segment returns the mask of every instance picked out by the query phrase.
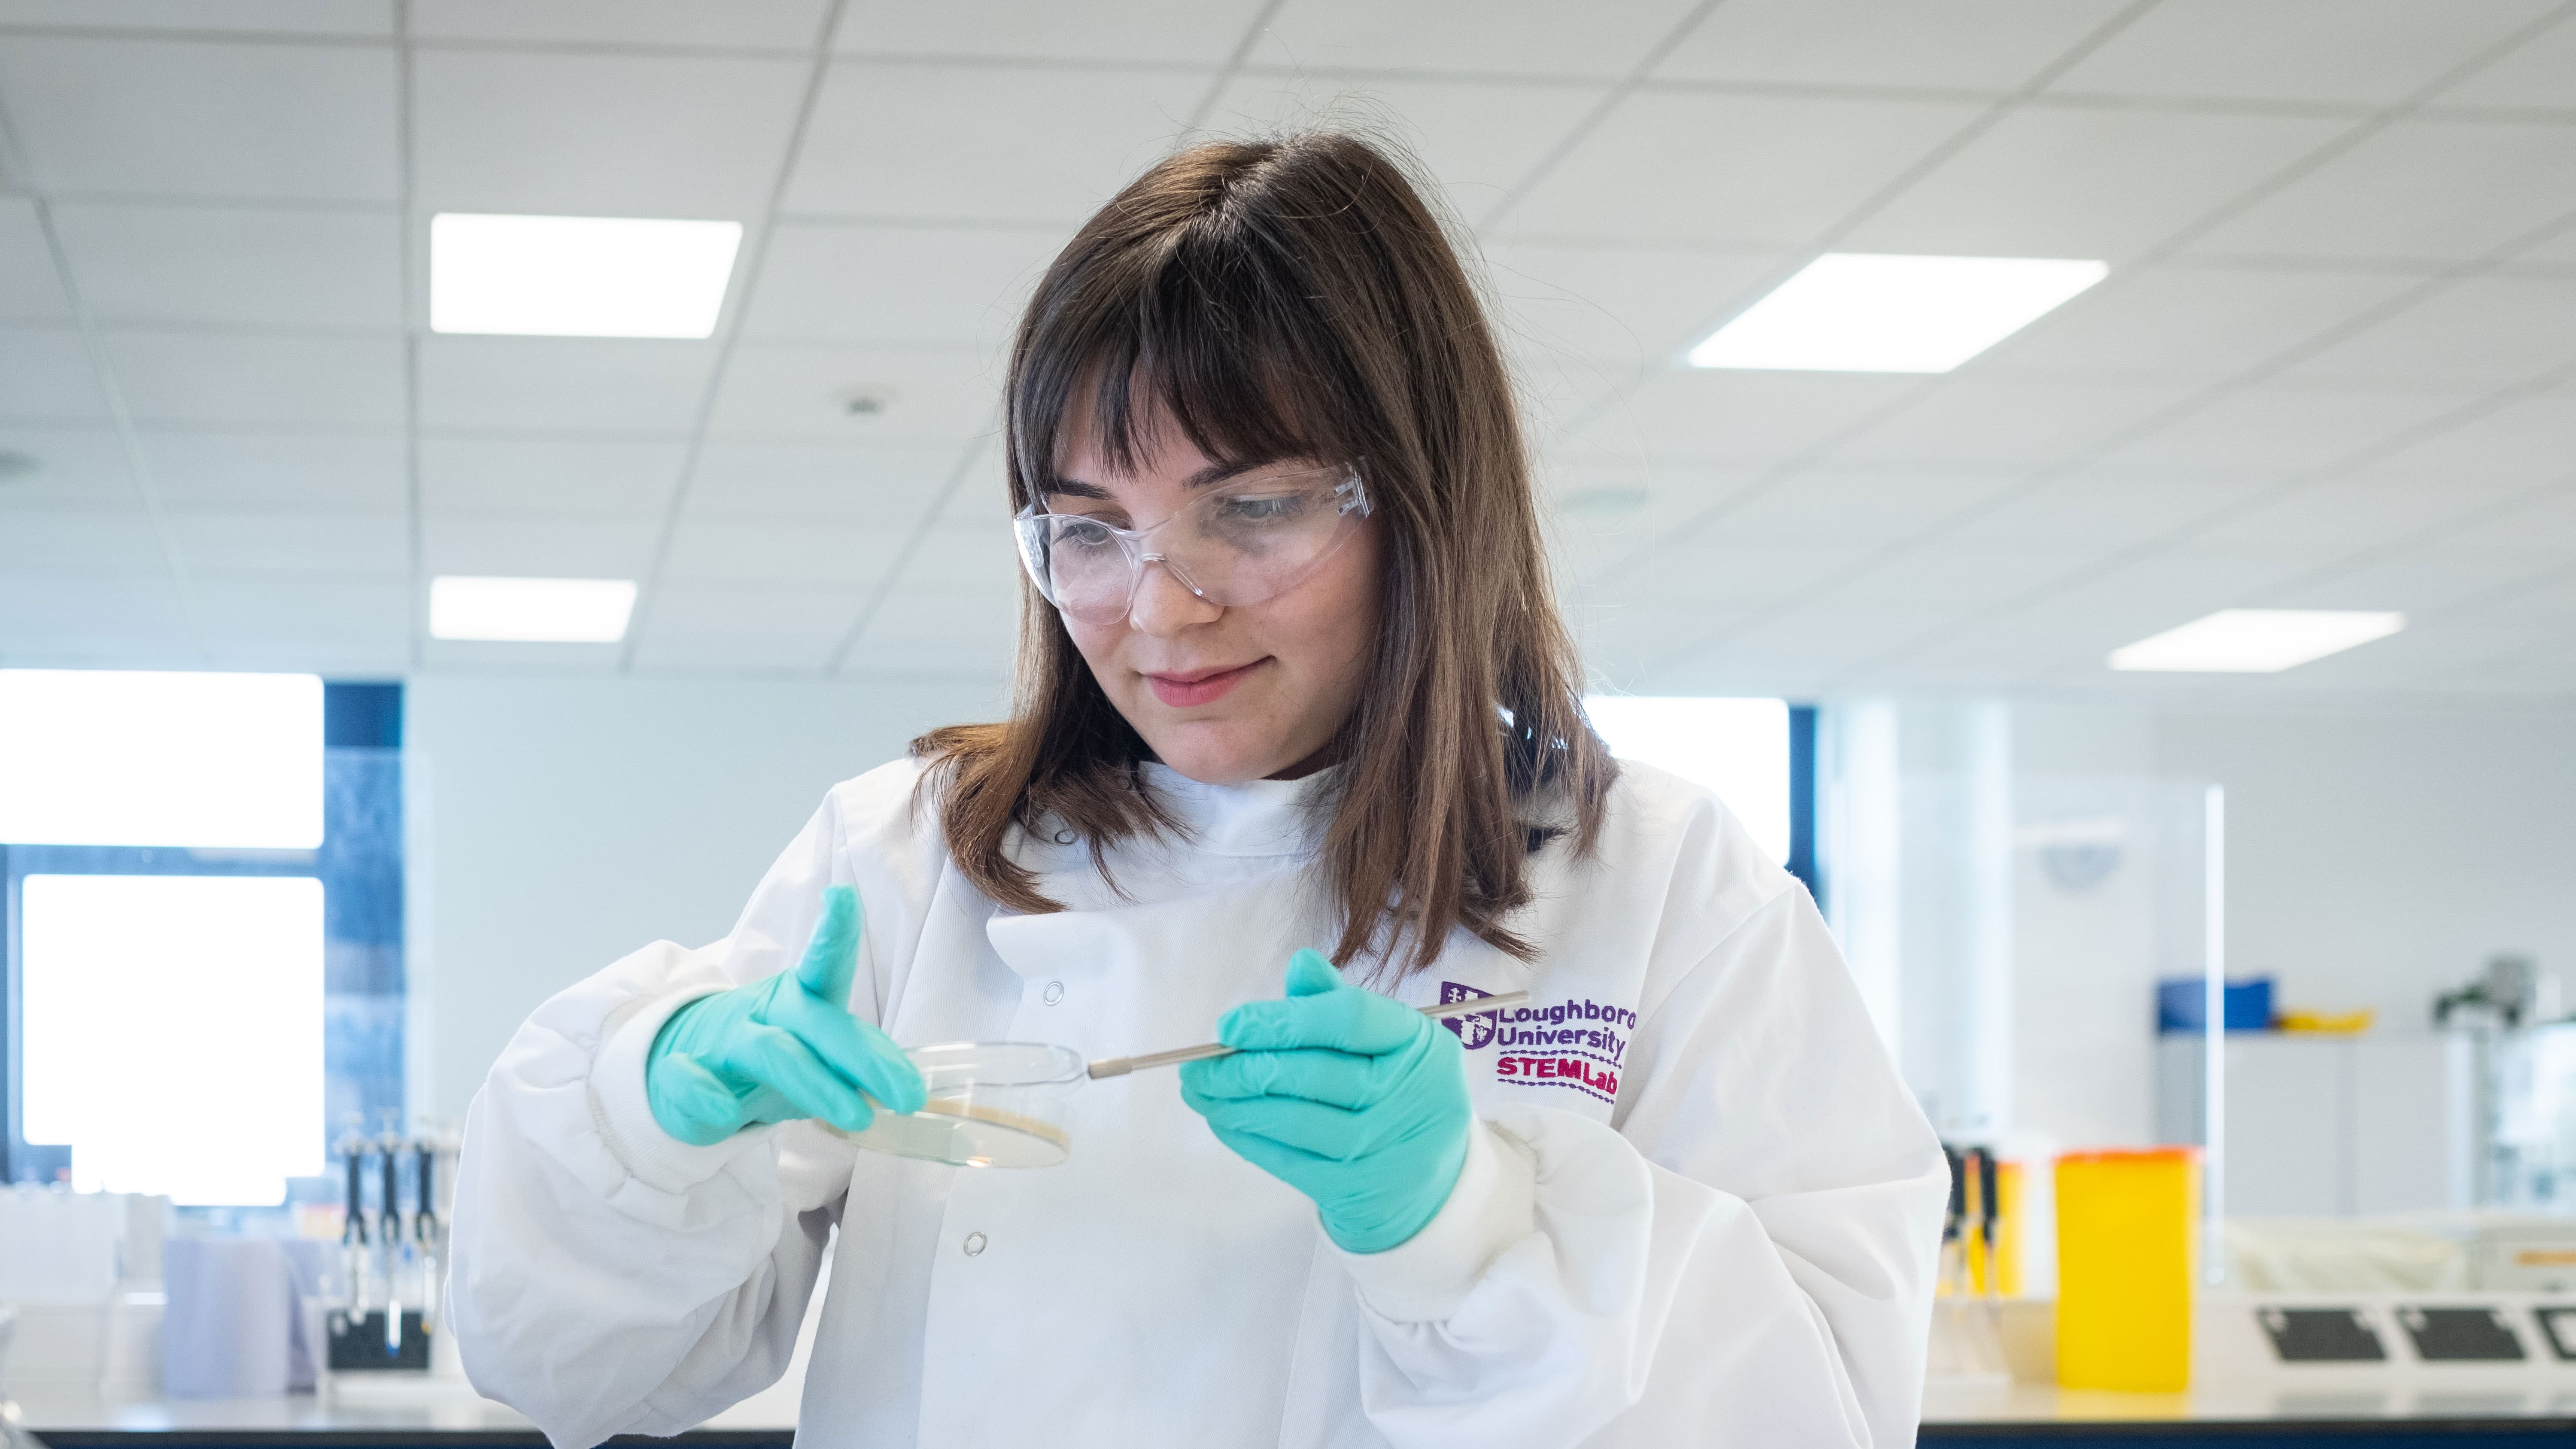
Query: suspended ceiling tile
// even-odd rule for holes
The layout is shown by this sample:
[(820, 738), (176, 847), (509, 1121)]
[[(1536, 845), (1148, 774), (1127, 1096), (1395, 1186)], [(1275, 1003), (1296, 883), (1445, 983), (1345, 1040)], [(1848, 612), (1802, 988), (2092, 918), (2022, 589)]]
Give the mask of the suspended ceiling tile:
[(407, 497), (407, 463), (400, 435), (273, 434), (155, 429), (144, 432), (141, 445), (162, 498), (175, 505), (344, 509), (356, 511), (401, 510)]
[(2324, 562), (2341, 560), (2363, 551), (2420, 548), (2450, 538), (2477, 519), (2508, 507), (2527, 490), (2510, 485), (2454, 476), (2395, 476), (2384, 474), (2362, 477), (2335, 478), (2287, 492), (2195, 535), (2194, 546), (2207, 551), (2310, 555)]
[(398, 586), (409, 572), (408, 526), (402, 513), (223, 511), (189, 508), (171, 510), (166, 518), (183, 562), (193, 572), (244, 572), (280, 575), (349, 575), (393, 580)]
[(627, 440), (592, 438), (511, 437), (505, 438), (431, 435), (419, 442), (420, 493), (423, 508), (439, 512), (565, 516), (589, 514), (628, 520), (655, 518), (666, 508), (684, 463), (687, 445), (675, 439)]
[(0, 416), (33, 421), (106, 421), (109, 412), (95, 382), (88, 356), (78, 334), (67, 327), (0, 329)]
[(856, 589), (879, 582), (894, 564), (909, 533), (908, 520), (891, 518), (839, 525), (684, 519), (673, 532), (665, 567), (665, 578), (682, 583), (768, 586), (817, 585)]
[(387, 428), (403, 424), (403, 346), (394, 339), (162, 331), (122, 328), (108, 333), (107, 348), (133, 416), (143, 423), (220, 424), (266, 427)]
[(422, 210), (438, 211), (756, 220), (763, 211), (787, 147), (809, 66), (802, 59), (691, 55), (579, 54), (478, 49), (421, 51), (416, 57), (418, 190)]
[(938, 498), (960, 463), (960, 446), (891, 445), (867, 447), (822, 444), (711, 442), (702, 449), (687, 503), (688, 518), (779, 522), (800, 519), (832, 523), (904, 524), (916, 519), (924, 503)]
[(2548, 11), (2548, 0), (2455, 0), (2429, 5), (2413, 0), (2163, 0), (2071, 69), (2055, 85), (2062, 91), (2157, 97), (2212, 97), (2382, 105), (2401, 100)]
[(2438, 96), (2439, 104), (2451, 104), (2576, 109), (2576, 24), (2563, 20)]
[(715, 344), (683, 341), (436, 336), (420, 343), (420, 420), (427, 429), (518, 429), (560, 432), (625, 432), (666, 437), (685, 436), (694, 426), (716, 358)]
[(776, 230), (744, 323), (743, 337), (766, 341), (820, 341), (997, 349), (1015, 328), (1024, 300), (1066, 239), (1060, 229), (944, 228), (788, 223)]
[(1422, 78), (1382, 79), (1362, 83), (1290, 72), (1240, 76), (1224, 88), (1202, 125), (1216, 134), (1261, 137), (1286, 128), (1349, 127), (1389, 133), (1443, 189), (1452, 208), (1472, 221), (1508, 195), (1609, 91), (1602, 83), (1505, 84)]
[(2458, 407), (2458, 398), (2407, 394), (2308, 391), (2272, 385), (2233, 392), (2114, 451), (2108, 460), (2125, 469), (2158, 467), (2283, 474), (2324, 466), (2365, 462), (2374, 450), (2392, 445), (2406, 432)]
[(2187, 253), (2452, 260), (2473, 260), (2563, 216), (2566, 196), (2576, 193), (2576, 126), (2420, 116), (2397, 121), (2191, 242)]
[(2117, 273), (1978, 358), (1975, 367), (2061, 375), (2221, 377), (2250, 369), (2348, 324), (2423, 283), (2420, 277), (2376, 272), (2219, 268), (2166, 264)]
[(1862, 537), (1784, 539), (1734, 533), (1722, 517), (1687, 544), (1643, 556), (1612, 576), (1591, 582), (1586, 598), (1598, 605), (1622, 604), (1688, 621), (1713, 609), (1730, 613), (1749, 607), (1779, 605), (1805, 596), (1818, 587), (1868, 562), (1881, 545)]
[(45, 509), (15, 508), (6, 513), (6, 526), (0, 526), (0, 575), (111, 578), (161, 578), (169, 568), (149, 520), (137, 506)]
[(2261, 486), (2242, 477), (2158, 469), (2113, 469), (2096, 466), (2068, 476), (2047, 480), (1949, 534), (1954, 547), (2122, 547), (2161, 536), (2224, 508), (2239, 506), (2260, 495)]
[(1015, 592), (997, 589), (980, 580), (963, 588), (905, 580), (892, 591), (869, 620), (866, 631), (845, 662), (847, 671), (894, 672), (918, 669), (981, 672), (1007, 667), (1017, 638), (1018, 600)]
[(820, 673), (857, 616), (866, 596), (862, 590), (800, 587), (757, 588), (672, 584), (657, 591), (636, 640), (635, 661), (637, 669), (792, 670)]
[(2413, 475), (2449, 475), (2536, 485), (2567, 477), (2576, 456), (2576, 392), (2562, 390), (2552, 394), (2517, 398), (2494, 405), (2476, 405), (2476, 411), (2445, 431), (2390, 454), (2386, 466)]
[(958, 221), (1080, 222), (1168, 149), (1172, 135), (1211, 82), (1205, 73), (1159, 70), (1056, 69), (844, 61), (834, 64), (813, 115), (786, 199), (790, 213)]
[(1577, 24), (1549, 0), (1429, 0), (1395, 6), (1368, 0), (1288, 0), (1264, 22), (1263, 34), (1248, 58), (1253, 63), (1315, 69), (1413, 70), (1616, 78), (1629, 74), (1692, 9), (1692, 0), (1650, 0), (1587, 9)]
[(432, 514), (424, 516), (421, 527), (424, 574), (433, 575), (642, 579), (648, 568), (660, 530), (657, 521), (612, 521), (593, 518), (543, 518)]
[(904, 588), (966, 589), (982, 585), (1014, 598), (1020, 566), (1008, 520), (997, 518), (986, 521), (946, 523), (928, 532), (905, 564), (901, 582)]
[[(978, 350), (743, 345), (728, 365), (708, 427), (712, 437), (790, 439), (854, 446), (941, 444), (959, 446), (998, 427), (1000, 369)], [(870, 410), (852, 408), (862, 398)]]
[(2120, 10), (2119, 0), (1913, 0), (1892, 6), (1879, 0), (1728, 0), (1708, 16), (1653, 72), (1657, 79), (1777, 84), (1960, 88), (1985, 91), (2014, 91)]
[(544, 677), (606, 675), (618, 672), (625, 646), (621, 643), (593, 644), (550, 644), (440, 640), (422, 637), (418, 645), (420, 664), (432, 670), (454, 669), (499, 674), (523, 674)]
[(1824, 467), (1807, 469), (1727, 510), (1711, 534), (1735, 542), (1759, 539), (1825, 541), (1854, 540), (1883, 544), (1903, 539), (1990, 500), (2011, 486), (2013, 475), (2006, 471), (1942, 472), (1863, 470)]
[(1606, 409), (1584, 429), (1584, 437), (1600, 449), (1720, 461), (1790, 458), (1859, 427), (1874, 414), (1922, 386), (1922, 379), (1882, 375), (1677, 369), (1650, 376), (1619, 404)]
[(1627, 365), (1568, 354), (1507, 351), (1506, 357), (1521, 410), (1520, 415), (1527, 445), (1534, 456), (1544, 456), (1568, 445), (1559, 437), (1563, 430), (1575, 428), (1636, 381), (1645, 364)]
[(391, 203), (397, 199), (396, 89), (390, 48), (94, 39), (21, 35), (0, 37), (0, 94), (7, 94), (17, 139), (37, 184), (57, 193), (110, 193)]
[(2519, 382), (2576, 362), (2576, 280), (2489, 275), (2450, 282), (2401, 312), (2299, 363), (2285, 377), (2323, 383), (2351, 381), (2374, 385), (2455, 383), (2492, 386)]
[(1942, 547), (1913, 549), (1880, 561), (1817, 595), (1814, 610), (1859, 614), (1876, 613), (1889, 633), (1909, 635), (1943, 618), (2007, 603), (2031, 592), (2051, 588), (2080, 573), (2089, 561), (2057, 549), (1971, 547), (1944, 543)]
[(1622, 558), (1651, 543), (1681, 542), (1680, 531), (1715, 510), (1779, 485), (1766, 467), (1693, 464), (1642, 464), (1632, 459), (1571, 454), (1548, 461), (1538, 480), (1549, 526), (1564, 545), (1585, 557)]
[(988, 57), (1052, 62), (1123, 61), (1216, 67), (1229, 58), (1262, 7), (1260, 0), (1115, 0), (1111, 3), (1029, 5), (1010, 0), (952, 0), (932, 6), (898, 0), (855, 0), (843, 13), (833, 42), (840, 53), (873, 56)]
[(71, 320), (72, 312), (32, 202), (19, 197), (0, 197), (0, 323), (56, 323)]
[(0, 510), (30, 506), (44, 508), (66, 505), (121, 506), (137, 499), (131, 469), (116, 432), (104, 427), (0, 425), (0, 453), (32, 463), (32, 469), (0, 480)]
[(1787, 274), (1782, 253), (1730, 254), (1697, 249), (1584, 246), (1502, 241), (1483, 247), (1497, 327), (1519, 355), (1624, 384), (1638, 370), (1669, 365), (1734, 311), (1755, 299), (1763, 285)]
[(404, 322), (400, 222), (391, 212), (71, 203), (56, 206), (55, 220), (83, 297), (97, 316), (108, 321), (219, 323), (279, 327), (398, 329)]
[(2576, 564), (2576, 476), (2546, 492), (2525, 493), (2517, 506), (2481, 511), (2475, 521), (2427, 541), (2427, 553), (2465, 561), (2497, 562), (2524, 561)]
[(1839, 250), (1886, 253), (2065, 257), (2107, 260), (2119, 266), (2185, 230), (2217, 207), (2259, 186), (2296, 160), (2345, 131), (2350, 123), (2301, 117), (2224, 115), (2032, 105), (2019, 108), (1940, 165), (1838, 245)]
[(0, 0), (0, 24), (114, 29), (253, 32), (386, 37), (393, 31), (391, 0)]
[(412, 626), (409, 586), (398, 575), (382, 581), (319, 579), (302, 573), (238, 574), (199, 578), (195, 584), (203, 617), (219, 648), (373, 647), (390, 653), (406, 649)]
[(1643, 91), (1631, 94), (1542, 178), (1506, 219), (1507, 234), (1734, 244), (1752, 248), (1798, 246), (1846, 217), (1980, 113), (1980, 106), (1961, 104)]
[(2196, 385), (2063, 382), (1981, 377), (1971, 374), (1956, 375), (1833, 451), (1834, 462), (1892, 465), (1980, 465), (2023, 470), (2067, 461), (2104, 447), (2169, 410), (2196, 392)]
[(188, 612), (167, 575), (138, 577), (72, 577), (0, 568), (0, 657), (15, 665), (133, 665), (145, 660), (176, 664), (194, 663), (200, 656)]
[(2263, 595), (2266, 606), (2404, 612), (2410, 616), (2409, 633), (2415, 633), (2414, 620), (2482, 600), (2512, 583), (2512, 572), (2492, 559), (2474, 560), (2401, 554), (2369, 560), (2313, 578), (2303, 576), (2286, 580)]
[(412, 0), (409, 19), (411, 34), (426, 40), (456, 39), (565, 45), (672, 46), (806, 49), (817, 43), (826, 0)]

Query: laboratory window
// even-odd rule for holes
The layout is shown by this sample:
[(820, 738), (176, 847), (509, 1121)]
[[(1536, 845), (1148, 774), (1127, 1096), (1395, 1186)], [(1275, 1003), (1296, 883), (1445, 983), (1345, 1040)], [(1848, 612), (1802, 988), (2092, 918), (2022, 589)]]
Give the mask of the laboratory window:
[(329, 1143), (354, 1120), (373, 1125), (405, 1110), (405, 840), (401, 685), (272, 675), (0, 670), (0, 919), (7, 947), (0, 1179), (169, 1195), (182, 1206), (265, 1207), (337, 1197), (327, 1169)]

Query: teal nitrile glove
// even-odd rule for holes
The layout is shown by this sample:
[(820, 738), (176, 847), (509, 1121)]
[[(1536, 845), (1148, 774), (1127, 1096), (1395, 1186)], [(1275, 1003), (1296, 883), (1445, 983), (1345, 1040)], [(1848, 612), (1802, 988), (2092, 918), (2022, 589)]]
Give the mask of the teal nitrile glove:
[(1329, 1236), (1346, 1251), (1374, 1254), (1411, 1239), (1443, 1207), (1462, 1169), (1473, 1122), (1459, 1041), (1413, 1008), (1347, 984), (1319, 952), (1301, 950), (1290, 960), (1284, 1000), (1249, 1003), (1225, 1013), (1216, 1035), (1238, 1053), (1181, 1067), (1182, 1096), (1232, 1151), (1313, 1199)]
[(823, 893), (823, 911), (801, 965), (755, 983), (698, 999), (671, 1015), (646, 1053), (646, 1095), (655, 1119), (675, 1139), (701, 1146), (719, 1143), (749, 1125), (813, 1117), (852, 1132), (865, 1129), (874, 1115), (863, 1091), (897, 1113), (919, 1111), (926, 1099), (919, 1072), (886, 1033), (855, 1018), (843, 1005), (851, 989), (862, 925), (859, 901), (850, 886), (833, 886)]

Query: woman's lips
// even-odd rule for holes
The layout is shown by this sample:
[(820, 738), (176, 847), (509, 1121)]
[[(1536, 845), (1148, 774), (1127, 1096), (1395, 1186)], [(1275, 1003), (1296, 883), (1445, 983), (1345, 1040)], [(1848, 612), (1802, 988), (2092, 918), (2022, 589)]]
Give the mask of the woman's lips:
[(1184, 708), (1210, 703), (1228, 693), (1265, 660), (1257, 660), (1249, 664), (1228, 669), (1191, 674), (1170, 674), (1148, 673), (1146, 677), (1156, 697), (1167, 707)]

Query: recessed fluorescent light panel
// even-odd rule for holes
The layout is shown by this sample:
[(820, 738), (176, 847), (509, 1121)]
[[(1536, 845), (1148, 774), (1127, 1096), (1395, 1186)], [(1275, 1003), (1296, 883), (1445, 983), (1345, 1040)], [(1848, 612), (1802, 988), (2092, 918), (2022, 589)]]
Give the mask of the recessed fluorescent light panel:
[(1922, 373), (1943, 373), (1957, 367), (2101, 280), (2109, 270), (2101, 260), (1834, 253), (1820, 257), (1695, 347), (1687, 356), (1691, 365), (1704, 368)]
[(441, 576), (431, 582), (430, 633), (436, 639), (507, 642), (610, 643), (623, 639), (638, 588), (632, 580)]
[(431, 224), (431, 327), (437, 333), (692, 339), (709, 338), (716, 325), (743, 230), (739, 223), (723, 221), (463, 214), (434, 215)]
[(2111, 652), (2108, 663), (2115, 670), (2240, 673), (2277, 672), (2399, 632), (2406, 622), (2403, 613), (2346, 611), (2235, 609), (2221, 611)]

